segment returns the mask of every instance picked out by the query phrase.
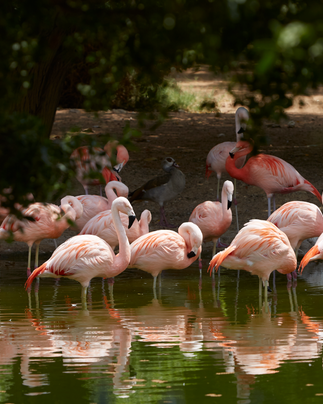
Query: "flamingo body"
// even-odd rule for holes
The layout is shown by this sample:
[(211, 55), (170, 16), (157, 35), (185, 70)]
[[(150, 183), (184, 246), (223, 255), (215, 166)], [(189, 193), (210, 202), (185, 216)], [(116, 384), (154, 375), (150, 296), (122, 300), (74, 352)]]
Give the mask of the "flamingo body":
[(232, 181), (225, 181), (222, 190), (222, 203), (210, 201), (206, 201), (198, 205), (193, 211), (188, 221), (195, 223), (201, 229), (203, 236), (203, 241), (212, 241), (216, 244), (219, 237), (227, 231), (231, 224), (232, 220), (232, 213), (230, 208), (234, 189)]
[[(110, 210), (108, 211), (104, 211), (98, 214), (86, 223), (82, 230), (79, 234), (91, 234), (96, 235), (104, 240), (114, 249), (118, 244), (118, 238), (115, 227), (113, 221), (112, 215)], [(120, 217), (122, 224), (125, 229), (129, 242), (131, 243), (142, 235), (143, 235), (149, 232), (149, 224), (151, 220), (152, 216), (150, 210), (146, 210), (142, 212), (140, 222), (136, 219), (130, 229), (128, 229), (128, 216), (122, 213), (121, 212)]]
[(111, 247), (102, 239), (94, 235), (80, 235), (72, 237), (62, 244), (55, 250), (50, 259), (38, 268), (34, 270), (27, 280), (25, 286), (27, 290), (30, 287), (33, 280), (37, 277), (66, 277), (80, 282), (83, 288), (82, 293), (82, 302), (85, 307), (86, 303), (85, 300), (87, 288), (92, 277), (113, 277), (125, 270), (129, 263), (130, 259), (130, 246), (123, 227), (120, 220), (119, 212), (126, 213), (129, 217), (129, 226), (135, 217), (132, 207), (127, 199), (120, 197), (113, 202), (111, 209), (115, 226), (119, 237), (119, 254), (115, 255)]
[(277, 193), (289, 193), (303, 190), (314, 194), (322, 203), (322, 197), (314, 186), (300, 175), (294, 167), (285, 161), (272, 155), (260, 154), (250, 157), (244, 167), (240, 169), (236, 167), (235, 163), (238, 158), (245, 156), (252, 151), (253, 145), (246, 141), (239, 141), (231, 152), (230, 156), (226, 161), (226, 168), (229, 174), (234, 178), (241, 180), (250, 185), (254, 185), (262, 188), (265, 192), (269, 201), (272, 196)]
[(218, 269), (220, 265), (230, 269), (243, 269), (257, 276), (264, 281), (268, 281), (271, 273), (276, 270), (284, 274), (292, 273), (296, 268), (297, 262), (295, 254), (286, 235), (271, 222), (254, 219), (244, 225), (232, 242), (229, 247), (215, 255), (211, 261), (208, 269), (209, 271), (214, 267)]
[(293, 201), (284, 204), (272, 214), (267, 220), (273, 223), (287, 235), (293, 249), (297, 251), (303, 241), (306, 239), (314, 237), (319, 237), (323, 232), (323, 217), (322, 213), (318, 207), (311, 203), (300, 201)]
[(156, 278), (160, 272), (166, 269), (175, 269), (179, 270), (187, 267), (193, 263), (197, 258), (201, 251), (201, 247), (203, 236), (199, 228), (193, 223), (186, 222), (180, 226), (177, 233), (171, 230), (158, 230), (147, 234), (140, 237), (131, 244), (131, 257), (129, 267), (137, 268), (152, 274)]
[(77, 230), (81, 231), (82, 229), (89, 220), (101, 212), (106, 211), (111, 209), (112, 202), (119, 196), (128, 197), (129, 190), (127, 186), (121, 182), (117, 181), (111, 181), (107, 183), (105, 188), (106, 198), (98, 195), (82, 195), (76, 196), (83, 206), (83, 213), (80, 218), (75, 221)]

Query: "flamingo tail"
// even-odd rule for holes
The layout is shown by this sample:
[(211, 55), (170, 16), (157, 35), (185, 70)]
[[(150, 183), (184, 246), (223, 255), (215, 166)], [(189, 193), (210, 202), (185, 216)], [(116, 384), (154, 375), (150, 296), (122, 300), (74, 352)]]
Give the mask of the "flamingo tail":
[(314, 245), (305, 255), (301, 261), (300, 266), (299, 264), (299, 269), (298, 271), (302, 273), (305, 266), (309, 263), (311, 259), (320, 253), (319, 249), (317, 245)]
[(308, 191), (315, 195), (319, 200), (322, 205), (322, 201), (323, 195), (322, 196), (319, 192), (309, 181), (305, 180), (304, 182), (308, 187), (304, 188)]
[(220, 266), (227, 256), (231, 254), (236, 248), (235, 246), (229, 246), (229, 247), (215, 255), (212, 259), (208, 268), (208, 273), (209, 271), (211, 276), (212, 272), (213, 267), (215, 267), (216, 271), (217, 271)]
[(212, 170), (208, 169), (210, 168), (210, 165), (206, 163), (206, 169), (205, 176), (208, 180), (210, 176), (212, 174)]
[(25, 284), (25, 289), (27, 290), (31, 285), (33, 281), (38, 275), (44, 273), (47, 268), (46, 262), (34, 270), (28, 278)]

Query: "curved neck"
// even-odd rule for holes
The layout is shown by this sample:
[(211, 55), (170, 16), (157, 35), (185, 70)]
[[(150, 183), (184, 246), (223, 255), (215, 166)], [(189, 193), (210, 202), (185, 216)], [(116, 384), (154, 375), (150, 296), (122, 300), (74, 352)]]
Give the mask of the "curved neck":
[(149, 223), (147, 215), (143, 214), (142, 214), (140, 219), (139, 221), (140, 231), (140, 235), (143, 235), (149, 233)]
[(118, 206), (114, 204), (111, 210), (112, 218), (118, 238), (119, 242), (119, 253), (115, 256), (113, 264), (112, 277), (117, 275), (126, 269), (130, 261), (131, 254), (130, 249), (130, 245), (124, 228), (121, 221), (119, 213)]
[(236, 162), (240, 157), (244, 157), (245, 156), (252, 151), (252, 147), (250, 144), (250, 146), (243, 149), (242, 150), (235, 153), (233, 159), (231, 156), (227, 157), (225, 166), (226, 170), (230, 176), (239, 180), (240, 180), (245, 177), (244, 176), (248, 162), (240, 169), (236, 167)]
[(185, 240), (186, 248), (187, 246), (187, 250), (189, 253), (192, 249), (191, 233), (191, 229), (190, 226), (186, 226), (186, 223), (184, 223), (179, 227), (178, 231), (179, 235)]
[(112, 203), (117, 197), (116, 192), (115, 194), (114, 189), (109, 188), (107, 189), (106, 190), (106, 196), (108, 200), (108, 209), (111, 209)]
[(224, 187), (223, 186), (221, 195), (222, 213), (223, 217), (227, 216), (230, 209), (228, 209), (228, 198), (227, 193)]

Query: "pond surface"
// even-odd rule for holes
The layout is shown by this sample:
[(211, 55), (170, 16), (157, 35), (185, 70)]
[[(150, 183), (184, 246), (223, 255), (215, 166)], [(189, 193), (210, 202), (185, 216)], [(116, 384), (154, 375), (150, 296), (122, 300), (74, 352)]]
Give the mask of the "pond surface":
[(206, 264), (200, 281), (197, 265), (182, 271), (164, 271), (161, 286), (154, 297), (151, 276), (138, 270), (128, 270), (116, 278), (113, 287), (106, 281), (93, 278), (89, 290), (87, 311), (81, 309), (81, 287), (79, 283), (65, 279), (41, 279), (37, 298), (34, 283), (30, 303), (23, 286), (26, 279), (25, 262), (1, 261), (0, 267), (0, 403), (212, 403), (321, 403), (323, 399), (322, 345), (323, 339), (323, 262), (309, 264), (301, 278), (288, 291), (286, 277), (277, 273), (276, 292), (269, 293), (269, 313), (265, 311), (258, 299), (258, 278), (242, 271), (237, 279), (237, 271), (221, 269), (221, 275), (213, 280), (206, 272)]

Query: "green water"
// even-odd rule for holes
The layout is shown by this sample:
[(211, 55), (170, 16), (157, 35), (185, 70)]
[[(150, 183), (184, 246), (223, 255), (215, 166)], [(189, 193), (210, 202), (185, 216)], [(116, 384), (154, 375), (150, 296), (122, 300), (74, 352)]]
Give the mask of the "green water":
[(116, 278), (113, 286), (94, 278), (89, 289), (88, 311), (81, 311), (81, 287), (77, 282), (66, 280), (41, 279), (38, 297), (32, 289), (30, 307), (28, 296), (23, 287), (26, 278), (25, 262), (0, 262), (0, 403), (213, 403), (323, 403), (322, 343), (323, 339), (323, 263), (310, 264), (305, 274), (288, 291), (286, 277), (278, 274), (275, 292), (269, 294), (269, 313), (265, 312), (258, 298), (258, 279), (242, 271), (238, 280), (236, 271), (221, 270), (221, 275), (213, 280), (204, 272), (200, 281), (197, 265), (182, 271), (167, 271), (163, 273), (162, 283), (154, 299), (151, 276), (136, 270), (127, 271)]

